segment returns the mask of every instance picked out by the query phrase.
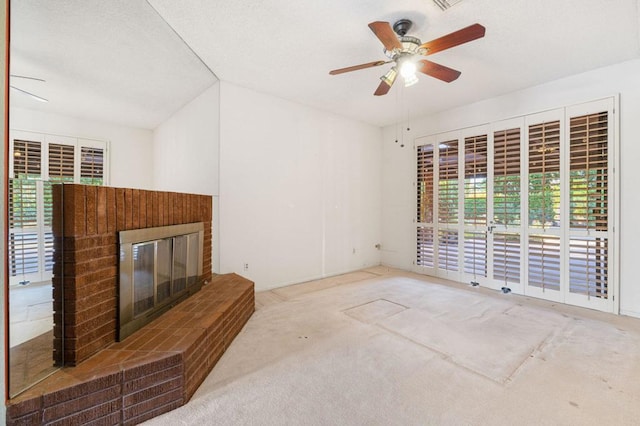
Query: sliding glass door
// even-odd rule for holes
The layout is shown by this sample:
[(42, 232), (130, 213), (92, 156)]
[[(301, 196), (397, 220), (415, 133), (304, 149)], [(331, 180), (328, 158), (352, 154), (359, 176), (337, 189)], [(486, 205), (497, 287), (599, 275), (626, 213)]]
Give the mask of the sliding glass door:
[(521, 124), (522, 120), (516, 119), (493, 124), (492, 137), (492, 148), (490, 154), (491, 172), (489, 206), (492, 223), (488, 226), (491, 238), (491, 276), (490, 286), (494, 288), (506, 288), (519, 293), (523, 292), (522, 266), (523, 210), (522, 189), (525, 183), (521, 165), (523, 141)]
[(613, 206), (611, 202), (614, 189), (612, 177), (614, 144), (613, 98), (453, 132), (416, 139), (417, 165), (417, 247), (415, 265), (419, 272), (468, 283), (606, 311), (615, 310), (611, 294), (613, 287)]

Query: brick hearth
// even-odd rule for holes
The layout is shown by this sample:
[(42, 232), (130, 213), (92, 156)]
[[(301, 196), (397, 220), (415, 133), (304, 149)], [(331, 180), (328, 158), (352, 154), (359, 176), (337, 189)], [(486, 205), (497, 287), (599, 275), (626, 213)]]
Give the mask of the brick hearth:
[(200, 291), (136, 332), (124, 341), (112, 344), (76, 367), (65, 367), (8, 403), (7, 412), (7, 424), (79, 424), (136, 424), (181, 406), (188, 401), (242, 328), (254, 311), (254, 283), (234, 274), (215, 277)]

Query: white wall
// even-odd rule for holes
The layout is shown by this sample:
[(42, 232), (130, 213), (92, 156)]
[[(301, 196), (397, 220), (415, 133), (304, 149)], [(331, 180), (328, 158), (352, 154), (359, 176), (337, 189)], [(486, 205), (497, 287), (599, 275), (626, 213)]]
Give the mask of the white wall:
[(213, 252), (212, 267), (215, 272), (219, 271), (219, 256), (220, 252), (218, 199), (219, 193), (219, 136), (220, 84), (216, 83), (155, 129), (153, 135), (153, 176), (155, 190), (195, 193), (213, 196), (212, 248)]
[[(415, 253), (415, 226), (413, 222), (415, 214), (415, 188), (412, 184), (415, 180), (415, 155), (413, 149), (413, 139), (422, 134), (412, 130), (407, 132), (404, 126), (386, 127), (383, 131), (382, 156), (382, 212), (381, 263), (405, 270), (412, 270)], [(397, 137), (398, 143), (394, 142)]]
[(620, 93), (620, 138), (621, 220), (618, 232), (620, 239), (620, 313), (640, 317), (640, 283), (637, 279), (637, 243), (640, 239), (640, 223), (637, 218), (640, 207), (640, 193), (637, 189), (636, 169), (640, 163), (640, 82), (640, 60), (633, 60), (562, 79), (480, 102), (425, 118), (412, 120), (411, 136), (406, 138), (409, 145), (402, 151), (394, 142), (396, 132), (394, 127), (386, 127), (383, 132), (383, 161), (382, 263), (405, 269), (411, 269), (415, 254), (415, 233), (412, 221), (415, 214), (415, 197), (413, 187), (415, 164), (412, 140), (418, 137), (462, 128), (601, 98)]
[(375, 127), (233, 85), (222, 81), (220, 92), (221, 106), (220, 135), (220, 258), (221, 272), (236, 272), (255, 281), (257, 291), (337, 274), (380, 263), (380, 255), (375, 246), (380, 240), (381, 129)]
[(111, 124), (21, 108), (14, 107), (10, 109), (10, 128), (14, 129), (65, 136), (104, 140), (109, 141), (110, 159), (110, 186), (151, 189), (153, 184), (152, 167), (152, 134), (151, 130), (120, 126)]
[(187, 192), (218, 196), (219, 189), (219, 84), (216, 83), (191, 102), (186, 105), (154, 130), (153, 137), (153, 160), (154, 170), (153, 175), (155, 188), (159, 190)]

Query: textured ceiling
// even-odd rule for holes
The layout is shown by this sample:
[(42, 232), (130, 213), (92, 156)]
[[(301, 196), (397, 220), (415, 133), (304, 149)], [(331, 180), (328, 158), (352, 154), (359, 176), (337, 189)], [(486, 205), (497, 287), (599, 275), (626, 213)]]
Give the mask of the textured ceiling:
[[(150, 0), (152, 4), (209, 66), (220, 79), (379, 125), (390, 124), (408, 115), (418, 116), (443, 110), (602, 66), (638, 57), (640, 53), (638, 30), (638, 0), (603, 0), (465, 0), (443, 12), (429, 0), (307, 1), (274, 0), (264, 1), (248, 0), (218, 1), (198, 0), (187, 3), (173, 0)], [(384, 58), (381, 44), (367, 27), (368, 22), (380, 20), (393, 22), (400, 18), (409, 18), (416, 24), (409, 34), (427, 41), (477, 22), (488, 28), (485, 38), (433, 55), (429, 59), (461, 71), (461, 78), (449, 84), (421, 75), (419, 84), (405, 89), (399, 84), (383, 97), (372, 96), (388, 65), (335, 76), (328, 75), (329, 70)]]
[[(304, 1), (278, 0), (189, 1), (149, 0), (151, 5), (221, 80), (380, 126), (459, 106), (602, 66), (640, 57), (640, 46), (638, 0), (508, 0), (465, 0), (443, 12), (429, 0), (372, 0), (349, 2), (342, 0)], [(45, 78), (52, 102), (44, 107), (53, 108), (53, 100), (60, 103), (63, 114), (86, 116), (96, 114), (126, 123), (138, 120), (141, 127), (153, 127), (213, 82), (213, 78), (166, 27), (143, 0), (98, 1), (68, 0), (13, 0), (12, 5), (12, 72)], [(410, 18), (415, 23), (409, 34), (427, 41), (477, 22), (487, 27), (486, 37), (433, 55), (428, 59), (462, 71), (462, 77), (450, 84), (422, 75), (418, 84), (407, 89), (397, 83), (385, 97), (372, 96), (388, 65), (330, 77), (329, 70), (386, 58), (380, 43), (366, 25), (377, 20), (393, 22), (400, 18)], [(71, 99), (57, 100), (60, 95)], [(155, 47), (144, 47), (148, 41)]]
[(216, 81), (215, 77), (145, 0), (11, 0), (11, 73), (44, 79), (46, 83), (11, 77), (11, 84), (47, 99), (49, 103), (40, 103), (19, 92), (11, 91), (10, 98), (11, 105), (143, 128), (153, 129)]

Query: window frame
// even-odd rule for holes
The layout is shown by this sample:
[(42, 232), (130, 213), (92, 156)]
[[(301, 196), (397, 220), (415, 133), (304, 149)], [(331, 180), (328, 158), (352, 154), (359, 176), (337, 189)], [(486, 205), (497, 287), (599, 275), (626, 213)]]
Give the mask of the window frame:
[[(522, 283), (509, 286), (514, 292), (569, 304), (597, 309), (607, 312), (619, 313), (619, 296), (620, 240), (619, 236), (620, 204), (619, 152), (620, 148), (619, 131), (619, 95), (615, 95), (539, 112), (493, 121), (483, 125), (419, 137), (414, 140), (416, 177), (418, 173), (417, 153), (420, 146), (430, 144), (434, 146), (436, 159), (438, 155), (438, 140), (454, 135), (461, 143), (469, 132), (476, 133), (475, 129), (489, 125), (489, 161), (491, 167), (487, 174), (492, 179), (487, 186), (487, 199), (492, 198), (487, 213), (487, 217), (493, 217), (493, 203), (494, 169), (493, 157), (495, 131), (506, 131), (516, 127), (520, 129), (521, 218), (520, 231), (522, 257), (520, 265)], [(608, 113), (607, 130), (607, 162), (608, 166), (607, 187), (608, 230), (602, 231), (584, 230), (585, 235), (594, 235), (598, 232), (606, 234), (606, 260), (601, 264), (596, 252), (596, 268), (606, 264), (607, 270), (607, 297), (585, 295), (574, 289), (572, 294), (570, 279), (570, 244), (575, 233), (570, 229), (570, 130), (571, 119), (584, 115), (597, 114), (602, 112)], [(547, 226), (533, 227), (529, 224), (529, 198), (526, 193), (529, 183), (529, 125), (553, 119), (560, 119), (560, 187), (561, 195), (559, 213), (560, 227)], [(549, 290), (545, 292), (527, 285), (529, 269), (527, 250), (530, 238), (536, 235), (558, 238), (560, 242), (560, 291), (556, 294)], [(433, 268), (424, 267), (414, 256), (414, 272), (446, 278), (461, 282), (468, 282), (469, 277), (460, 268), (457, 274), (437, 269), (438, 235), (442, 228), (438, 219), (434, 218), (433, 223), (420, 223), (416, 214), (414, 221), (417, 231), (418, 253), (420, 249), (420, 228), (430, 228), (433, 236)], [(489, 278), (485, 284), (491, 288), (500, 289), (496, 281)], [(509, 229), (494, 225), (496, 233), (508, 233)], [(464, 230), (463, 209), (461, 205), (459, 225)], [(436, 195), (433, 208), (434, 214), (439, 211), (438, 200)], [(436, 170), (432, 173), (437, 177), (440, 171)], [(433, 188), (438, 188), (437, 178)], [(484, 285), (483, 280), (479, 278), (480, 285)], [(491, 265), (491, 275), (495, 274)], [(592, 249), (599, 252), (597, 247)]]
[[(13, 129), (11, 128), (9, 146), (9, 179), (15, 179), (14, 154), (15, 140), (22, 140), (40, 143), (40, 175), (31, 179), (35, 184), (36, 190), (36, 225), (33, 229), (29, 228), (9, 228), (9, 241), (12, 235), (29, 233), (37, 235), (37, 245), (38, 271), (26, 274), (9, 275), (9, 285), (16, 285), (22, 282), (39, 282), (51, 279), (52, 269), (47, 266), (47, 261), (52, 255), (52, 227), (48, 222), (46, 216), (45, 186), (54, 183), (59, 183), (55, 176), (51, 177), (49, 171), (49, 148), (52, 144), (73, 146), (73, 166), (74, 174), (72, 183), (81, 183), (80, 170), (80, 160), (82, 147), (103, 149), (103, 174), (102, 185), (109, 185), (109, 141), (103, 140), (82, 138)], [(7, 257), (14, 251), (7, 247)], [(49, 241), (49, 247), (47, 250), (47, 241)]]

